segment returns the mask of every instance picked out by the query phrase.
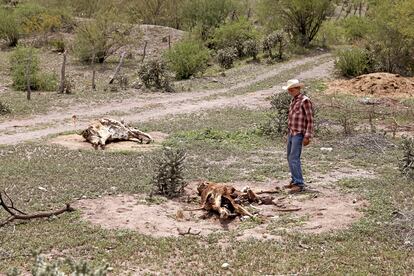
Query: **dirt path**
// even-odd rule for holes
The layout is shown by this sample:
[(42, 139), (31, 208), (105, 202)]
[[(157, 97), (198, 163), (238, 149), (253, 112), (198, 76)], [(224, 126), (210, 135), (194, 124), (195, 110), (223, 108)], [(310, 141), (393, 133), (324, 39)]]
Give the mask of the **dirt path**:
[[(297, 69), (301, 73), (288, 77), (302, 80), (329, 77), (332, 71), (333, 65), (330, 54), (324, 54), (317, 56), (309, 57), (285, 63), (258, 76), (239, 83), (228, 88), (214, 90), (169, 94), (147, 94), (132, 98), (113, 102), (94, 107), (90, 107), (82, 105), (73, 106), (63, 111), (53, 112), (43, 115), (34, 116), (28, 119), (14, 120), (0, 123), (0, 144), (16, 144), (20, 142), (41, 138), (48, 135), (85, 128), (92, 119), (112, 113), (123, 112), (122, 118), (129, 122), (142, 122), (168, 116), (196, 112), (203, 110), (233, 106), (239, 106), (254, 107), (266, 105), (265, 98), (276, 91), (280, 91), (282, 83), (268, 89), (237, 95), (238, 90), (247, 88), (252, 85), (276, 77), (286, 71)], [(301, 66), (312, 64), (312, 68), (301, 72)], [(74, 114), (78, 117), (76, 128), (71, 119)], [(112, 117), (121, 117), (116, 115)], [(232, 95), (233, 91), (236, 95)]]

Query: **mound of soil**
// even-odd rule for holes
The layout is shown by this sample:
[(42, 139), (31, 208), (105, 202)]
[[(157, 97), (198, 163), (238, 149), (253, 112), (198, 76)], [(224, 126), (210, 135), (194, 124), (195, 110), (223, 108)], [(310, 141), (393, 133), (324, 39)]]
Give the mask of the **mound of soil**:
[(345, 91), (350, 93), (368, 95), (374, 95), (391, 97), (396, 96), (414, 96), (414, 78), (409, 78), (403, 77), (399, 75), (387, 73), (373, 73), (359, 76), (355, 78), (348, 80), (337, 80), (332, 82), (329, 86), (329, 90), (336, 91)]
[[(148, 132), (153, 138), (155, 143), (147, 144), (141, 144), (131, 141), (125, 141), (110, 143), (106, 145), (105, 150), (106, 151), (114, 152), (119, 151), (125, 151), (142, 152), (155, 150), (160, 148), (162, 143), (169, 135), (161, 132)], [(94, 150), (92, 144), (86, 141), (81, 135), (75, 134), (71, 134), (69, 135), (61, 135), (57, 137), (50, 139), (47, 143), (58, 145), (60, 145), (72, 150)]]
[[(260, 210), (260, 222), (246, 218), (236, 218), (232, 220), (220, 221), (218, 215), (210, 214), (203, 210), (196, 210), (199, 206), (199, 198), (196, 191), (198, 182), (190, 184), (186, 189), (186, 195), (179, 199), (173, 200), (164, 199), (157, 204), (148, 202), (146, 197), (142, 195), (126, 195), (110, 196), (94, 199), (81, 199), (73, 205), (81, 211), (83, 219), (108, 229), (117, 229), (121, 228), (135, 230), (143, 234), (158, 237), (176, 237), (185, 233), (204, 235), (229, 231), (235, 231), (239, 239), (243, 240), (251, 238), (264, 239), (280, 239), (280, 231), (291, 230), (312, 233), (318, 233), (345, 228), (360, 218), (363, 214), (358, 210), (367, 204), (362, 200), (355, 200), (355, 195), (341, 193), (336, 189), (325, 187), (318, 187), (318, 193), (305, 193), (297, 195), (288, 195), (283, 193), (274, 195), (278, 205), (260, 205), (251, 210)], [(241, 189), (249, 184), (253, 191), (273, 190), (276, 183), (228, 183), (237, 189)], [(279, 206), (289, 209), (300, 207), (298, 211), (290, 212), (283, 212)]]

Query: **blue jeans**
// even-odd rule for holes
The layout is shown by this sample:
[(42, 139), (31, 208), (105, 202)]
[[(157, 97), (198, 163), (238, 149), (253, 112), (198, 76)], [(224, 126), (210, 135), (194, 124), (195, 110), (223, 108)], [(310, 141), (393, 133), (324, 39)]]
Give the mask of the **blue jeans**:
[(303, 134), (298, 134), (293, 136), (289, 134), (288, 136), (287, 153), (287, 157), (289, 165), (289, 169), (291, 174), (292, 179), (292, 183), (302, 187), (304, 186), (304, 181), (302, 173), (301, 162), (301, 155), (304, 136)]

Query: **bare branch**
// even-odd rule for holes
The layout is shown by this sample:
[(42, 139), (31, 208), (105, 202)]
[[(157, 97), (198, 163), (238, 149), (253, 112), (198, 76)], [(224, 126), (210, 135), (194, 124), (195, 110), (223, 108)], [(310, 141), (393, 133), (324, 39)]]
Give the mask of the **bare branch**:
[[(48, 218), (53, 216), (57, 216), (66, 212), (71, 212), (75, 210), (76, 209), (72, 208), (68, 203), (64, 208), (59, 209), (55, 211), (35, 213), (36, 214), (27, 214), (13, 207), (13, 202), (6, 192), (0, 192), (0, 205), (6, 212), (10, 214), (10, 217), (1, 222), (0, 223), (0, 227), (5, 226), (5, 225), (10, 223), (15, 220), (27, 220), (39, 218)], [(4, 200), (4, 196), (6, 196), (9, 200), (11, 202), (12, 206), (8, 206)]]

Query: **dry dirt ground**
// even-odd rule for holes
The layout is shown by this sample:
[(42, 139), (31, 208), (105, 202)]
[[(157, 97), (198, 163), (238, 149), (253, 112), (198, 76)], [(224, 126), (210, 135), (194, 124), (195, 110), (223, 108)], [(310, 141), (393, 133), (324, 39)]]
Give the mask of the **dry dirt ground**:
[[(94, 199), (81, 199), (73, 205), (81, 210), (82, 218), (94, 224), (110, 229), (128, 229), (156, 237), (176, 237), (188, 232), (193, 234), (205, 236), (212, 233), (235, 233), (238, 239), (242, 240), (251, 238), (262, 239), (280, 239), (279, 231), (298, 231), (310, 233), (320, 233), (345, 228), (363, 216), (359, 210), (367, 206), (365, 200), (354, 194), (341, 192), (333, 185), (337, 181), (347, 178), (373, 178), (372, 172), (343, 168), (339, 171), (325, 175), (314, 176), (315, 180), (309, 188), (309, 192), (298, 195), (289, 195), (282, 191), (276, 194), (272, 194), (275, 198), (276, 205), (259, 205), (246, 207), (254, 213), (258, 213), (259, 218), (253, 219), (244, 218), (245, 220), (238, 218), (221, 222), (216, 215), (210, 214), (203, 210), (193, 210), (200, 207), (196, 189), (198, 182), (192, 182), (186, 189), (185, 195), (175, 201), (157, 197), (158, 203), (150, 202), (148, 197), (141, 195), (126, 195), (110, 196)], [(251, 187), (255, 192), (274, 190), (276, 186), (280, 187), (283, 183), (270, 181), (263, 183), (253, 183), (249, 182), (227, 183), (240, 190), (247, 186)], [(300, 207), (299, 211), (283, 211)], [(330, 183), (324, 182), (328, 179)]]
[[(38, 115), (27, 119), (11, 120), (0, 123), (0, 144), (14, 144), (64, 132), (76, 131), (85, 128), (91, 120), (111, 113), (122, 112), (122, 118), (127, 121), (137, 123), (185, 113), (199, 112), (203, 110), (223, 108), (233, 106), (255, 107), (268, 105), (266, 98), (277, 91), (281, 91), (282, 82), (269, 89), (236, 95), (238, 91), (249, 87), (260, 82), (276, 77), (289, 69), (298, 68), (300, 73), (295, 77), (305, 81), (311, 79), (331, 77), (333, 62), (329, 53), (283, 63), (279, 66), (252, 78), (247, 75), (245, 80), (226, 88), (211, 90), (187, 92), (170, 94), (156, 93), (138, 95), (132, 98), (110, 102), (105, 104), (93, 106), (77, 104), (60, 111), (50, 112), (44, 115)], [(312, 68), (300, 72), (300, 66), (310, 63), (314, 64)], [(78, 123), (75, 128), (71, 119), (74, 114), (78, 117)]]

